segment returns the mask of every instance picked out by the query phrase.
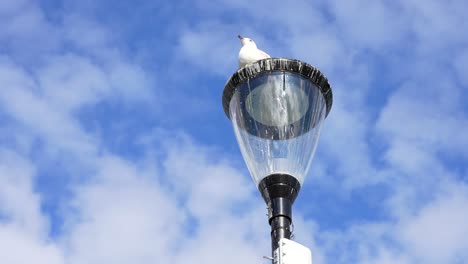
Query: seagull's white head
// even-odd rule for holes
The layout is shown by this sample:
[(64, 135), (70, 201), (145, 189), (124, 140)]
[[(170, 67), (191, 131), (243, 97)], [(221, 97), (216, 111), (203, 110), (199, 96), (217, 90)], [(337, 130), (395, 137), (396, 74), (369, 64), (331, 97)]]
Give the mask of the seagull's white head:
[(242, 44), (242, 46), (252, 46), (256, 48), (257, 47), (255, 43), (252, 39), (244, 37), (243, 37), (240, 35), (238, 35), (238, 37), (240, 40)]

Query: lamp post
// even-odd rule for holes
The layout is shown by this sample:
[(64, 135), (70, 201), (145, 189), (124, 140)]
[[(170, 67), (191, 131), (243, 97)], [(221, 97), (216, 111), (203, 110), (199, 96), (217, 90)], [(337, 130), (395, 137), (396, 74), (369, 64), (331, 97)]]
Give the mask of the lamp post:
[(268, 58), (245, 66), (232, 75), (225, 85), (222, 101), (224, 110), (227, 116), (232, 122), (235, 133), (241, 152), (252, 177), (268, 207), (268, 215), (271, 228), (272, 250), (274, 254), (279, 245), (280, 238), (291, 238), (292, 206), (299, 192), (314, 155), (323, 121), (330, 111), (332, 104), (332, 91), (327, 79), (321, 72), (312, 66), (301, 61), (281, 58)]

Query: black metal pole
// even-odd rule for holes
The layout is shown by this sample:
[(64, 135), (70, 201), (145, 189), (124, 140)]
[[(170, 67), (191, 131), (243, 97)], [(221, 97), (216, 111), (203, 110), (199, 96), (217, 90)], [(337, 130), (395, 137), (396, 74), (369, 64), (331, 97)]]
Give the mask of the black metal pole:
[(295, 178), (290, 175), (284, 174), (273, 174), (264, 178), (259, 184), (259, 189), (264, 199), (268, 206), (269, 223), (271, 227), (272, 255), (279, 246), (279, 239), (284, 238), (291, 239), (292, 209), (292, 205), (300, 189), (300, 184)]
[(291, 239), (292, 210), (292, 205), (290, 199), (280, 197), (272, 199), (271, 204), (271, 209), (270, 209), (272, 213), (269, 217), (269, 223), (271, 227), (271, 231), (272, 251), (273, 252), (279, 247), (279, 243), (280, 239), (284, 238)]

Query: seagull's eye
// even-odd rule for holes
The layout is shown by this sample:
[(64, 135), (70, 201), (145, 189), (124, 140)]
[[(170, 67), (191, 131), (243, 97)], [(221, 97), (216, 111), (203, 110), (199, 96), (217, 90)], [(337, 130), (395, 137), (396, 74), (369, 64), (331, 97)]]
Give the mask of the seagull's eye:
[(248, 41), (252, 42), (254, 41), (250, 40)]

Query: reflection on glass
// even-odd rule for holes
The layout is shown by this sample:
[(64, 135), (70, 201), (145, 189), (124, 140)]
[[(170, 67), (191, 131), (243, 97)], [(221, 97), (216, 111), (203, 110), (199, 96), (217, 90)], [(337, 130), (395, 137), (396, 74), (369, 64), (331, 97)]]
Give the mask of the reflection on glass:
[(230, 115), (237, 139), (248, 168), (257, 185), (264, 177), (274, 173), (284, 173), (292, 175), (302, 184), (310, 166), (320, 133), (320, 129), (326, 113), (326, 107), (324, 97), (318, 88), (311, 81), (296, 74), (287, 72), (274, 72), (258, 76), (247, 81), (238, 87), (230, 102)]
[(308, 97), (306, 93), (303, 89), (299, 89), (283, 84), (286, 78), (284, 74), (278, 75), (270, 75), (267, 82), (259, 85), (248, 94), (246, 100), (246, 107), (249, 114), (257, 121), (265, 125), (279, 127), (294, 123), (301, 119), (307, 111), (309, 104)]

